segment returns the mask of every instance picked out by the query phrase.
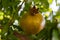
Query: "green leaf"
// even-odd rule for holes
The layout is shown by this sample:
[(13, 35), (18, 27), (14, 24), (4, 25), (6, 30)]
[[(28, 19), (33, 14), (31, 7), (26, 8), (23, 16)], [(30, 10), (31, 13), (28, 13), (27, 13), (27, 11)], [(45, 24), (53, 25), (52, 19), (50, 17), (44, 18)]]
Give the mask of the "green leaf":
[(23, 10), (20, 15), (21, 16), (25, 13), (23, 12), (28, 12), (30, 7), (31, 7), (31, 3), (25, 3), (25, 6)]
[(56, 16), (60, 16), (60, 7), (56, 13)]
[(18, 38), (12, 34), (8, 35), (8, 36), (7, 40), (18, 40)]
[(39, 0), (32, 0), (35, 2), (41, 1)]
[(59, 32), (58, 31), (54, 29), (52, 35), (52, 40), (59, 40)]
[(48, 0), (48, 2), (50, 5), (53, 1), (54, 0)]

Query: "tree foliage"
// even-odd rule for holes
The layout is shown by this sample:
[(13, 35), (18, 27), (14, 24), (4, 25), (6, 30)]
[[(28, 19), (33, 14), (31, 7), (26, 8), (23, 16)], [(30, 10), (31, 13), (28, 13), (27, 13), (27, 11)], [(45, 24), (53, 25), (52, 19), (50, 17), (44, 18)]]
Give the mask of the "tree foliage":
[[(21, 40), (19, 39), (24, 40), (25, 37), (25, 40), (59, 40), (60, 38), (59, 39), (60, 35), (59, 37), (60, 33), (60, 29), (59, 31), (60, 27), (60, 26), (57, 25), (60, 23), (60, 8), (56, 13), (55, 11), (56, 15), (53, 15), (54, 11), (50, 8), (49, 7), (50, 3), (54, 2), (50, 0), (49, 1), (47, 0), (30, 0), (32, 1), (28, 0), (0, 0), (0, 32), (1, 38), (0, 36), (1, 40)], [(28, 12), (31, 5), (32, 7), (33, 5), (37, 6), (38, 9), (39, 7), (39, 12), (41, 12), (41, 15), (42, 13), (45, 19), (46, 23), (45, 22), (45, 27), (42, 31), (35, 35), (25, 35), (24, 31), (23, 31), (19, 25), (19, 23), (20, 17), (25, 13), (23, 12)], [(48, 14), (50, 13), (49, 17), (48, 15), (47, 17), (46, 12), (50, 12)], [(51, 17), (51, 18), (49, 21), (48, 19)], [(45, 14), (43, 14), (43, 13), (44, 13)]]

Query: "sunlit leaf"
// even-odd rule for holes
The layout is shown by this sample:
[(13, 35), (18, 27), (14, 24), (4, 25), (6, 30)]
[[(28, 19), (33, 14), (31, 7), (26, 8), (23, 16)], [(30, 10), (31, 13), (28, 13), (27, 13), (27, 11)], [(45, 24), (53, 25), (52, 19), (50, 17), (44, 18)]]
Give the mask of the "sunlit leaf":
[(50, 5), (53, 1), (54, 0), (48, 0), (48, 2)]
[(4, 12), (0, 11), (0, 16), (3, 16), (4, 14)]
[(5, 18), (2, 16), (0, 16), (0, 20), (3, 20)]
[(1, 30), (0, 28), (0, 32), (1, 34)]

